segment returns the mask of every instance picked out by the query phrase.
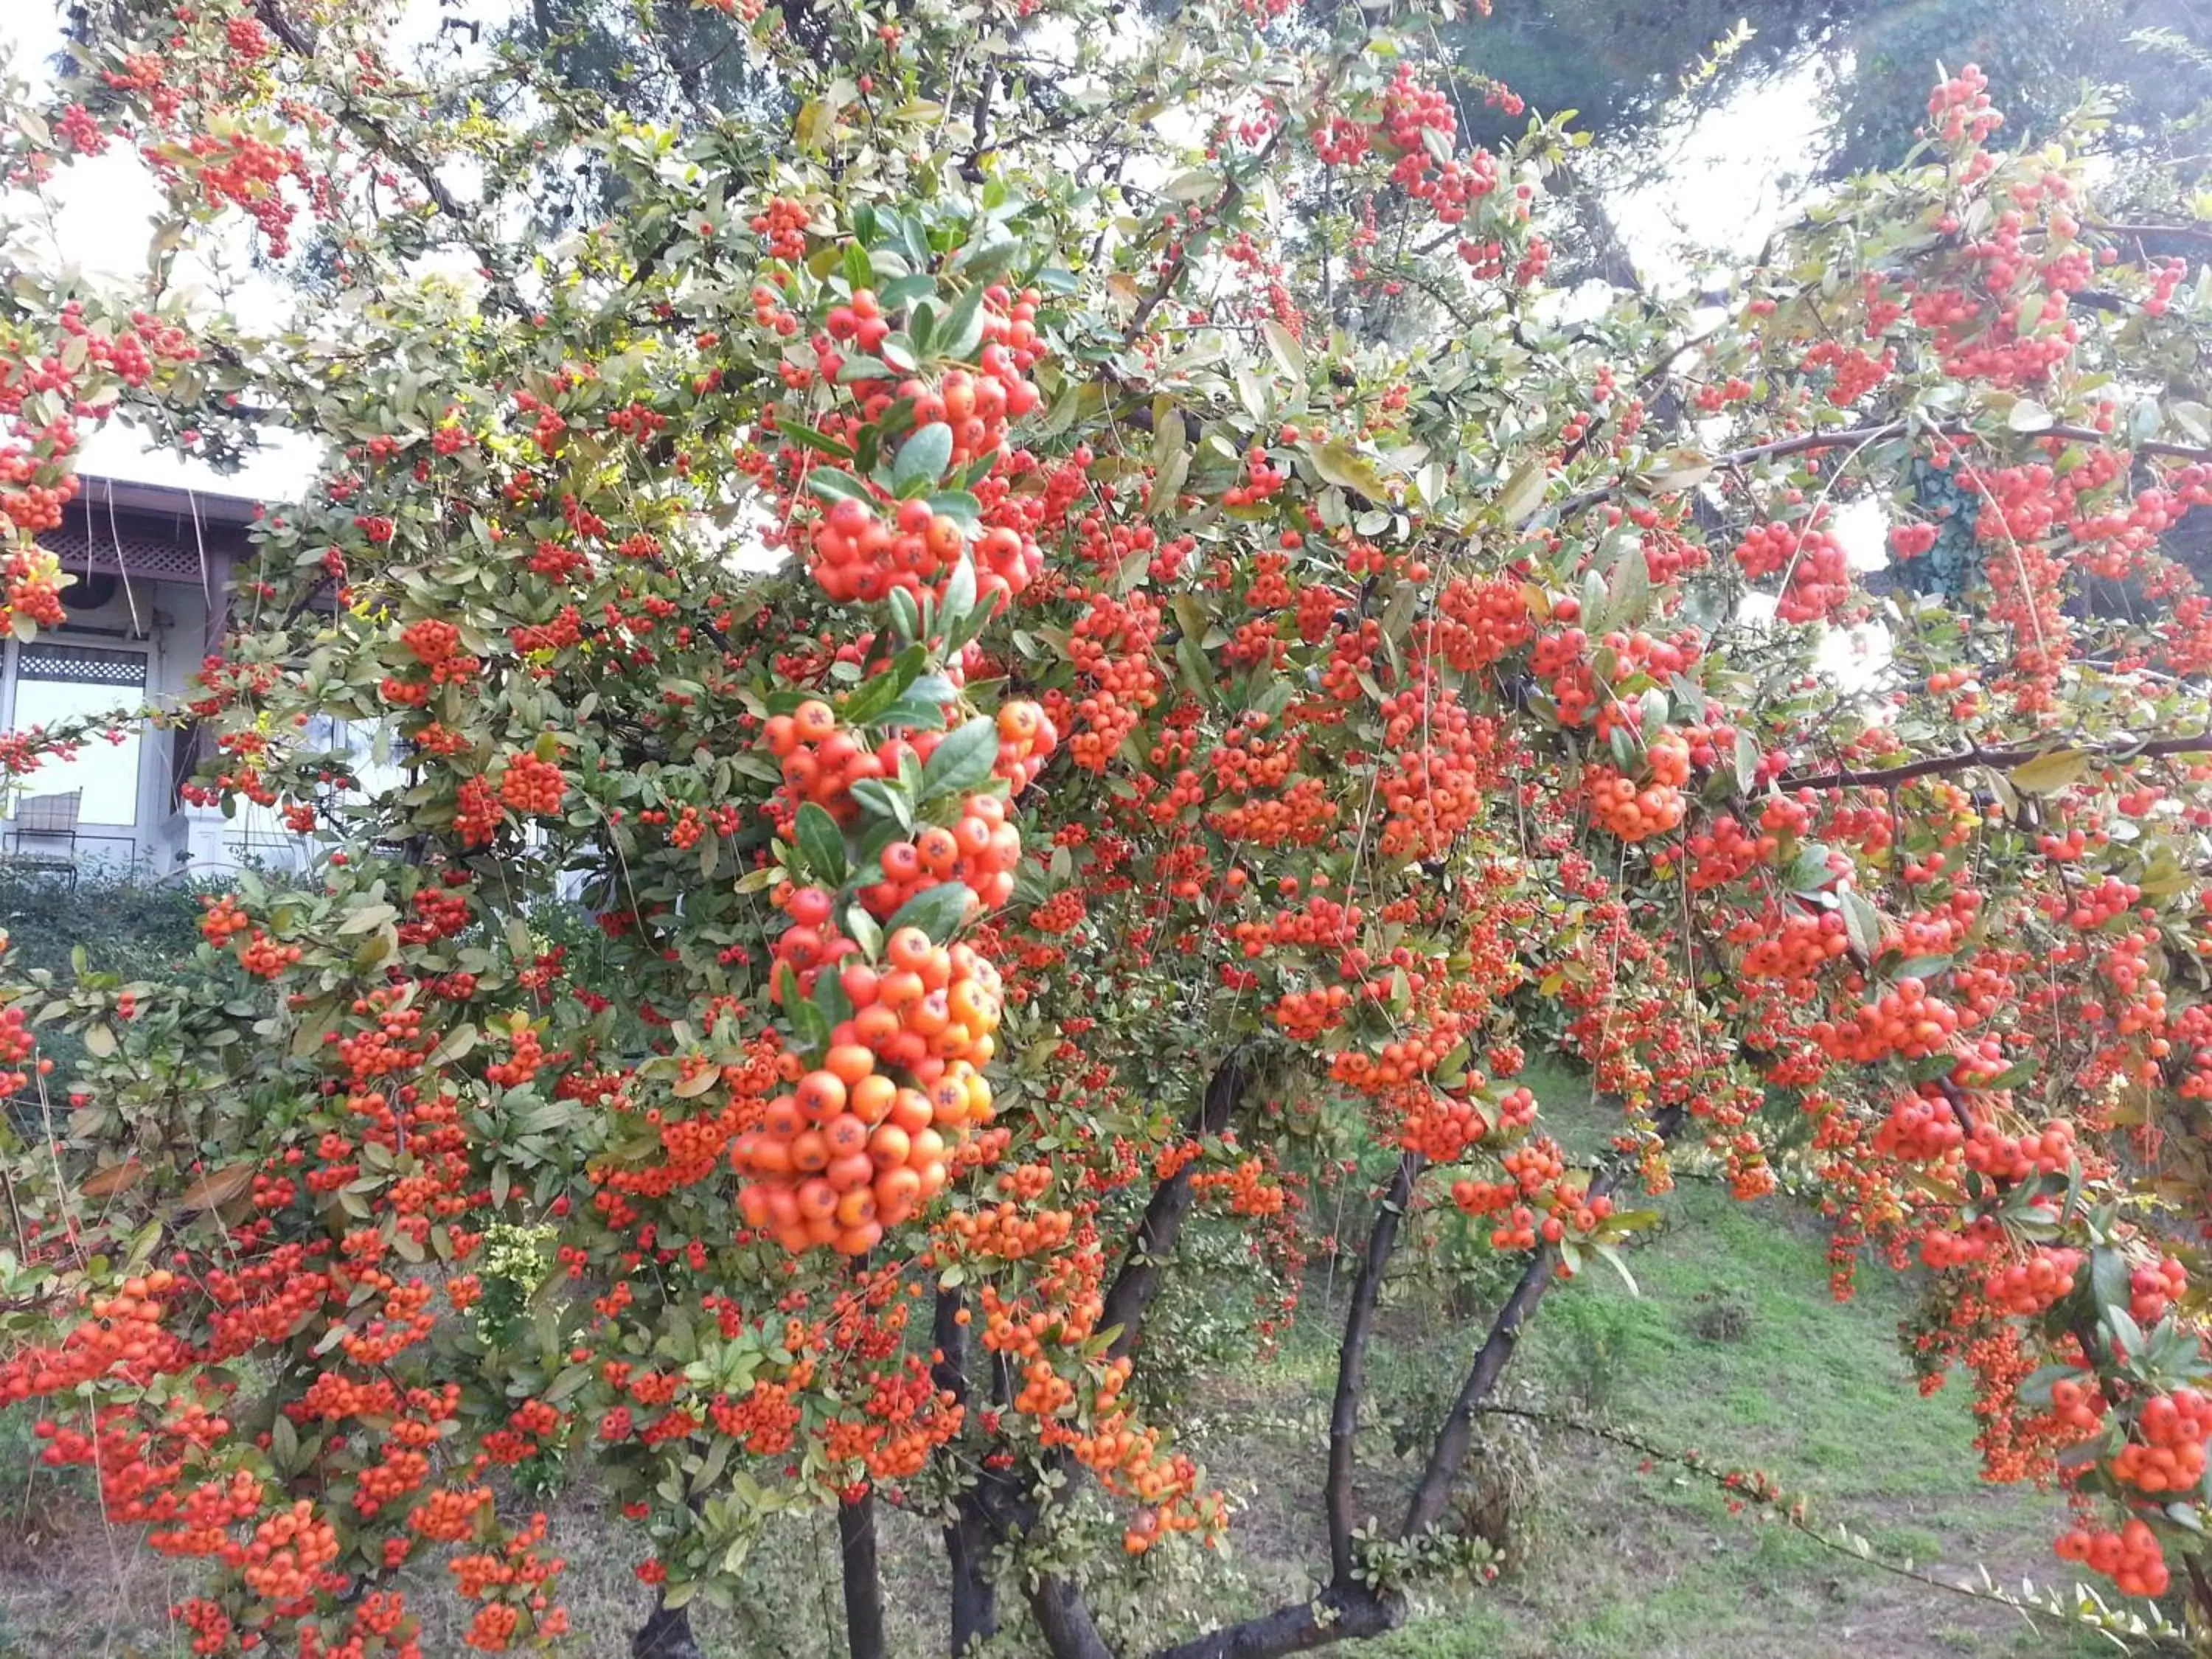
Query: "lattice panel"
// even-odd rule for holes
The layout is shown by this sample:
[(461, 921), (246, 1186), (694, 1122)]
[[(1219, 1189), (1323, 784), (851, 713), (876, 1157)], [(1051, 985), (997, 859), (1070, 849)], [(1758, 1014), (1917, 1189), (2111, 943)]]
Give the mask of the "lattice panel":
[[(79, 574), (127, 574), (134, 579), (201, 583), (204, 579), (200, 549), (192, 542), (190, 525), (184, 526), (184, 541), (141, 530), (126, 521), (112, 532), (102, 513), (89, 532), (86, 522), (73, 514), (62, 526), (40, 535), (39, 544), (58, 556), (66, 570)], [(213, 548), (210, 544), (208, 579), (213, 578)]]
[(148, 656), (144, 653), (69, 644), (37, 643), (21, 646), (18, 659), (18, 678), (25, 680), (60, 681), (143, 688), (147, 679)]

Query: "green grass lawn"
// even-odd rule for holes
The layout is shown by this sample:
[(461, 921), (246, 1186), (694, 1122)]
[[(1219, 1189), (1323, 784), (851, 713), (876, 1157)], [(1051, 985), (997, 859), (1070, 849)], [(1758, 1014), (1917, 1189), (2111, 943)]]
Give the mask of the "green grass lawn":
[[(1640, 1295), (1601, 1266), (1548, 1297), (1522, 1346), (1512, 1385), (1571, 1415), (1594, 1411), (1658, 1444), (1771, 1472), (1790, 1491), (1811, 1495), (1815, 1523), (1845, 1523), (1885, 1559), (1958, 1582), (1984, 1564), (2001, 1583), (2069, 1582), (2048, 1547), (2063, 1513), (2056, 1496), (1981, 1482), (1964, 1389), (1919, 1395), (1895, 1343), (1906, 1292), (1881, 1268), (1868, 1269), (1854, 1303), (1831, 1300), (1824, 1238), (1786, 1199), (1742, 1206), (1709, 1183), (1688, 1182), (1662, 1202), (1668, 1226), (1630, 1258)], [(1722, 1658), (1723, 1655), (2019, 1656), (2112, 1654), (2111, 1641), (1962, 1598), (1850, 1559), (1788, 1528), (1733, 1515), (1711, 1485), (1666, 1466), (1639, 1474), (1635, 1453), (1569, 1433), (1543, 1433), (1540, 1489), (1522, 1511), (1526, 1540), (1498, 1584), (1432, 1599), (1407, 1628), (1360, 1651), (1376, 1659)], [(1234, 1466), (1225, 1433), (1213, 1469), (1253, 1494), (1244, 1567), (1257, 1584), (1295, 1595), (1297, 1562), (1321, 1559), (1313, 1425), (1245, 1443), (1261, 1453)], [(1283, 1362), (1224, 1390), (1247, 1422), (1325, 1398), (1334, 1362), (1328, 1312), (1316, 1301)], [(1378, 1408), (1387, 1419), (1391, 1393), (1472, 1352), (1483, 1328), (1388, 1307), (1376, 1364)], [(1388, 1462), (1387, 1433), (1372, 1432), (1370, 1455)], [(1373, 1508), (1389, 1516), (1393, 1495), (1377, 1484)]]

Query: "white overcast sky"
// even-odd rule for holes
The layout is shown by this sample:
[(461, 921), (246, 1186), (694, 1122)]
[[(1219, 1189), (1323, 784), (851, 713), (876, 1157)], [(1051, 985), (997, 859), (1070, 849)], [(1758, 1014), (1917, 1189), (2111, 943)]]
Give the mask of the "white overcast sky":
[[(1659, 185), (1614, 198), (1611, 210), (1648, 280), (1683, 279), (1691, 268), (1674, 251), (1686, 245), (1725, 252), (1753, 251), (1792, 204), (1790, 181), (1808, 173), (1821, 143), (1820, 65), (1814, 62), (1796, 71), (1753, 85), (1673, 134), (1667, 172)], [(156, 198), (136, 155), (118, 146), (104, 155), (64, 169), (52, 193), (56, 213), (40, 234), (45, 257), (58, 256), (94, 276), (127, 286), (140, 275)], [(154, 483), (173, 483), (276, 500), (295, 495), (313, 466), (312, 447), (296, 438), (250, 459), (242, 471), (225, 477), (168, 452), (149, 453), (138, 434), (118, 422), (90, 436), (82, 455), (84, 471)], [(0, 0), (0, 50), (19, 72), (40, 77), (62, 43), (56, 0)], [(435, 31), (435, 0), (401, 0), (399, 40), (428, 40)], [(281, 309), (281, 294), (270, 284), (251, 278), (228, 295), (231, 305), (252, 313)]]

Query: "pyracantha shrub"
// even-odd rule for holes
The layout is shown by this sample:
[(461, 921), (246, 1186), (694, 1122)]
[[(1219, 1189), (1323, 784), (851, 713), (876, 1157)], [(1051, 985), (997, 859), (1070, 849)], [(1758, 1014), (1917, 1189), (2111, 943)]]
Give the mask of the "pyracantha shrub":
[[(108, 1519), (204, 1572), (176, 1614), (198, 1653), (417, 1654), (407, 1569), (448, 1577), (485, 1651), (557, 1640), (561, 1569), (529, 1501), (588, 1465), (666, 1637), (794, 1507), (837, 1509), (854, 1651), (881, 1650), (872, 1516), (887, 1501), (943, 1522), (955, 1647), (1025, 1617), (1031, 1651), (1275, 1655), (1388, 1629), (1417, 1577), (1480, 1564), (1446, 1521), (1480, 1409), (1544, 1296), (1633, 1239), (1677, 1155), (1710, 1162), (1747, 1201), (1789, 1176), (1832, 1218), (1838, 1295), (1863, 1258), (1928, 1273), (1920, 1367), (1971, 1391), (1990, 1476), (2054, 1483), (2059, 1553), (2132, 1596), (2202, 1584), (2212, 1010), (2206, 1001), (2212, 599), (2175, 534), (2212, 495), (2203, 284), (2089, 193), (2078, 131), (2016, 153), (1972, 70), (1941, 83), (1909, 163), (1837, 189), (1710, 319), (1633, 296), (1570, 331), (1546, 285), (1559, 121), (1496, 153), (1470, 145), (1423, 9), (1194, 3), (1158, 27), (1092, 0), (950, 8), (742, 3), (702, 20), (769, 94), (717, 106), (693, 85), (654, 116), (512, 53), (509, 100), (392, 59), (371, 5), (97, 8), (81, 64), (0, 121), (0, 178), (27, 204), (111, 147), (140, 155), (165, 193), (146, 293), (119, 301), (19, 236), (0, 314), (7, 621), (21, 638), (64, 623), (68, 589), (36, 539), (67, 510), (82, 432), (118, 413), (222, 461), (274, 422), (321, 440), (328, 459), (261, 521), (222, 641), (162, 720), (196, 730), (195, 803), (277, 808), (313, 858), (209, 902), (191, 972), (156, 984), (19, 972), (6, 987), (0, 1403), (35, 1413), (49, 1462), (93, 1468)], [(1322, 1484), (1330, 1551), (1317, 1595), (1213, 1633), (1141, 1629), (1121, 1589), (1231, 1522), (1147, 1381), (1191, 1374), (1153, 1308), (1187, 1231), (1233, 1227), (1265, 1289), (1242, 1336), (1263, 1346), (1293, 1316), (1316, 1169), (1383, 1170), (1347, 1312)], [(1370, 1528), (1355, 1497), (1368, 1342), (1401, 1232), (1444, 1214), (1513, 1279), (1394, 1518)], [(180, 246), (219, 266), (246, 246), (283, 285), (270, 326), (191, 305), (167, 276)], [(1533, 1052), (1571, 1063), (1619, 1121), (1602, 1156), (1571, 1156), (1519, 1074)], [(382, 782), (323, 746), (333, 720), (377, 733)], [(16, 780), (90, 726), (9, 736)], [(82, 1038), (81, 1069), (40, 1060), (53, 1030)], [(588, 182), (560, 223), (552, 178)]]

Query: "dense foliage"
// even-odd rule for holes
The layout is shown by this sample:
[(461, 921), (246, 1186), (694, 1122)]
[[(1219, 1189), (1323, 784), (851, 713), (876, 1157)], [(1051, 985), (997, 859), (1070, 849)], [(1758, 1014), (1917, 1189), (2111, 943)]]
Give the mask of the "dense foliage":
[[(888, 1502), (943, 1522), (952, 1639), (1074, 1658), (1287, 1653), (1389, 1629), (1422, 1577), (1486, 1565), (1444, 1522), (1482, 1411), (1545, 1296), (1632, 1243), (1677, 1152), (1714, 1161), (1747, 1200), (1789, 1170), (1833, 1217), (1838, 1294), (1862, 1258), (1929, 1270), (1919, 1360), (1972, 1389), (1989, 1474), (2059, 1486), (2058, 1552), (2130, 1597), (2180, 1594), (2200, 1622), (2208, 1433), (2200, 1233), (2212, 1191), (2205, 835), (2212, 822), (2212, 604), (2162, 540), (2212, 495), (2212, 415), (2197, 398), (2212, 295), (2098, 211), (2064, 143), (2011, 154), (1978, 71), (1942, 81), (1904, 169), (1844, 185), (1711, 314), (1570, 306), (1547, 288), (1547, 182), (1575, 140), (1541, 118), (1496, 152), (1466, 142), (1465, 83), (1438, 68), (1430, 9), (1195, 3), (1155, 27), (1091, 1), (710, 8), (697, 33), (750, 65), (757, 95), (677, 127), (644, 124), (526, 53), (418, 78), (386, 56), (376, 5), (118, 5), (56, 94), (15, 93), (0, 172), (27, 205), (83, 156), (131, 144), (167, 187), (143, 293), (99, 292), (20, 237), (0, 321), (9, 622), (23, 636), (62, 622), (67, 592), (34, 540), (69, 501), (79, 431), (118, 410), (219, 459), (274, 422), (324, 439), (328, 465), (264, 522), (225, 639), (182, 708), (211, 755), (196, 798), (274, 806), (321, 849), (313, 870), (210, 899), (192, 973), (149, 984), (19, 969), (0, 1026), (11, 1078), (0, 1403), (39, 1401), (49, 1461), (92, 1468), (107, 1516), (208, 1573), (178, 1614), (197, 1651), (415, 1652), (403, 1571), (442, 1560), (487, 1651), (557, 1639), (565, 1621), (533, 1503), (589, 1469), (656, 1601), (639, 1652), (681, 1652), (688, 1601), (725, 1595), (751, 1540), (797, 1507), (836, 1506), (853, 1651), (882, 1650), (872, 1517)], [(1187, 1323), (1151, 1322), (1194, 1216), (1230, 1215), (1277, 1292), (1246, 1333), (1264, 1346), (1316, 1240), (1299, 1172), (1374, 1147), (1390, 1159), (1350, 1297), (1321, 1478), (1330, 1548), (1314, 1597), (1215, 1630), (1203, 1595), (1139, 1596), (1233, 1523), (1170, 1428)], [(1449, 1207), (1514, 1278), (1456, 1378), (1412, 1491), (1380, 1492), (1358, 1455), (1369, 1340), (1407, 1218)], [(1518, 1074), (1535, 1051), (1571, 1060), (1620, 1118), (1611, 1157), (1571, 1163)], [(184, 276), (240, 250), (300, 277), (273, 328), (196, 307)], [(309, 739), (337, 719), (373, 730), (403, 776), (376, 787)], [(605, 216), (547, 240), (545, 200), (582, 179)], [(597, 921), (592, 948), (549, 933), (571, 893)], [(1353, 216), (1341, 246), (1296, 210), (1320, 199)], [(74, 732), (11, 736), (16, 775)], [(40, 1060), (42, 1030), (80, 1036), (81, 1067)]]

